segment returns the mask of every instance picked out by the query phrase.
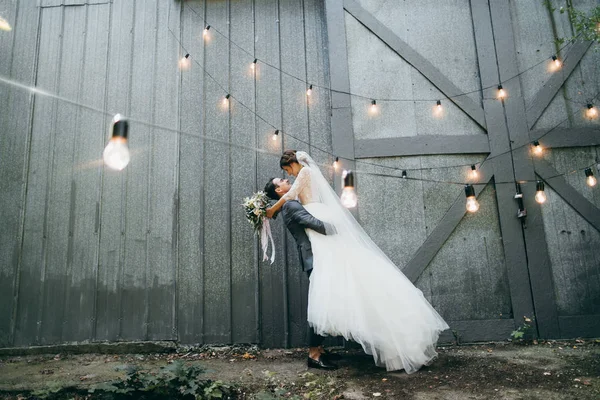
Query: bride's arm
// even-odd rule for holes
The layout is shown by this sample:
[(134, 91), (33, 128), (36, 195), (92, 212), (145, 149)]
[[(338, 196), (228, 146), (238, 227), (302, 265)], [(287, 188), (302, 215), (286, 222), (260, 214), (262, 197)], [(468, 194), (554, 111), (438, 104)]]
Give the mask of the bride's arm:
[(274, 214), (280, 210), (287, 200), (285, 197), (281, 197), (274, 205), (266, 209), (266, 217), (268, 218), (272, 218)]

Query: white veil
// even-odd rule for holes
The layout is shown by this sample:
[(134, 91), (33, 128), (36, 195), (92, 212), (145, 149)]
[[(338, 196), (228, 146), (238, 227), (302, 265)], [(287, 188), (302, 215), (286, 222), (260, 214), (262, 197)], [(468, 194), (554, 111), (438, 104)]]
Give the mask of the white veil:
[(339, 197), (329, 184), (321, 172), (316, 162), (305, 151), (296, 151), (296, 157), (299, 163), (305, 167), (309, 168), (311, 172), (311, 179), (313, 194), (313, 200), (327, 205), (331, 214), (331, 221), (334, 225), (338, 234), (350, 238), (349, 243), (358, 243), (375, 252), (386, 260), (400, 270), (371, 239), (354, 217), (342, 204)]

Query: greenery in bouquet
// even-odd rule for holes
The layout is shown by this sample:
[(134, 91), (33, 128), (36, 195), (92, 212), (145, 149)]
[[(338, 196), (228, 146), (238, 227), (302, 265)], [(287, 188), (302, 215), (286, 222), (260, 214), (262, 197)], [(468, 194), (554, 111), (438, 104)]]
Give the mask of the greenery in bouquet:
[(263, 225), (263, 221), (266, 216), (266, 209), (268, 208), (270, 199), (268, 197), (263, 191), (259, 191), (252, 196), (244, 198), (244, 201), (242, 205), (244, 208), (246, 217), (249, 222), (253, 227), (256, 234), (259, 235)]

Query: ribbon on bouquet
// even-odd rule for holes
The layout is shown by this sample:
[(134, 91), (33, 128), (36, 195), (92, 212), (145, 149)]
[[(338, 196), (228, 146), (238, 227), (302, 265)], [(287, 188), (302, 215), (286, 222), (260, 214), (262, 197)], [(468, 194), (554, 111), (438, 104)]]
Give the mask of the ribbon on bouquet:
[(268, 218), (264, 218), (263, 223), (261, 230), (261, 244), (263, 252), (263, 261), (266, 261), (268, 258), (267, 251), (268, 253), (269, 238), (271, 243), (272, 248), (270, 260), (272, 265), (275, 259), (275, 246), (270, 227), (269, 220)]

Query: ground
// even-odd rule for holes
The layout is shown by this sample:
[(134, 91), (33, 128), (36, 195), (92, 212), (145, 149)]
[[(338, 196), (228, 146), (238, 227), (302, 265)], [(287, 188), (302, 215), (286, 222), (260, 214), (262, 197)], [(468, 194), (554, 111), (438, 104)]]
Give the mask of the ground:
[(374, 365), (371, 358), (356, 350), (332, 349), (342, 356), (338, 371), (328, 372), (306, 368), (305, 349), (277, 350), (265, 350), (252, 347), (186, 348), (180, 347), (170, 354), (63, 354), (16, 356), (0, 357), (0, 399), (25, 399), (33, 390), (74, 386), (85, 390), (100, 383), (124, 378), (128, 366), (136, 365), (145, 370), (155, 370), (182, 359), (187, 365), (200, 365), (204, 370), (203, 379), (212, 379), (239, 385), (242, 398), (253, 399), (406, 399), (423, 400), (446, 399), (541, 399), (545, 400), (582, 399), (600, 399), (600, 340), (578, 340), (567, 342), (535, 342), (527, 344), (495, 343), (442, 347), (438, 348), (439, 357), (433, 364), (411, 375), (400, 372), (388, 372)]

